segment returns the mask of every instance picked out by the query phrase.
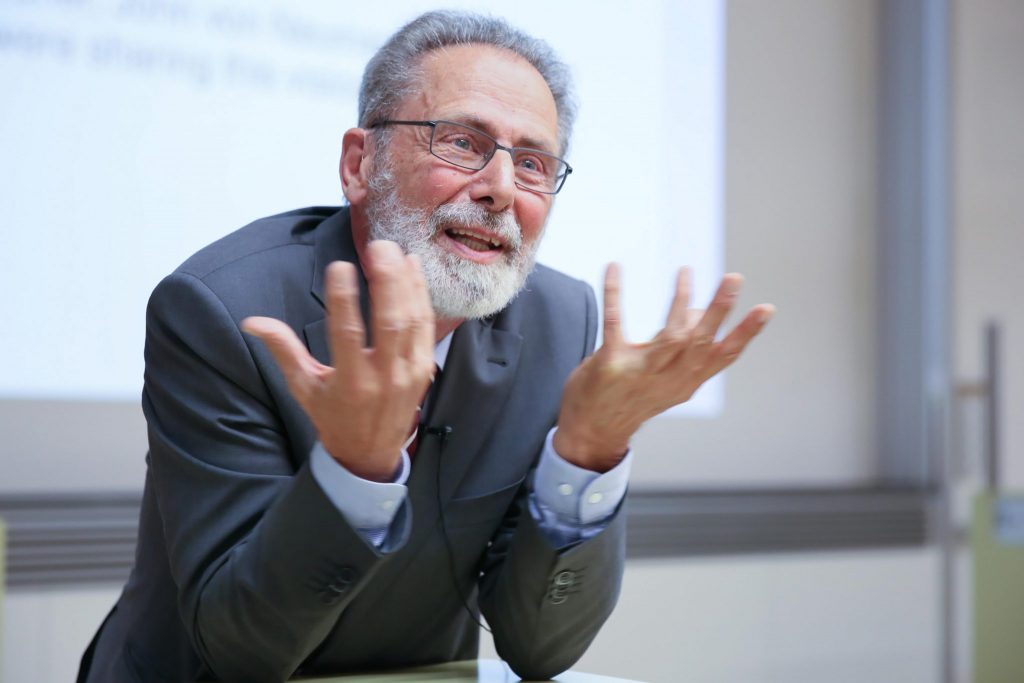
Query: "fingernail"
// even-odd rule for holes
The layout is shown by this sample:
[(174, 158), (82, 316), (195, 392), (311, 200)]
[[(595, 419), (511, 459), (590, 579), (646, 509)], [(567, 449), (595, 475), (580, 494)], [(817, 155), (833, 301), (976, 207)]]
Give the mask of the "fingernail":
[(346, 262), (336, 261), (329, 264), (328, 268), (330, 276), (329, 283), (332, 287), (339, 289), (343, 289), (347, 287), (349, 283), (349, 274), (351, 269)]
[(740, 291), (743, 280), (742, 277), (737, 274), (727, 274), (724, 284), (724, 290), (727, 295), (736, 295)]
[(256, 336), (258, 333), (258, 324), (253, 317), (247, 317), (240, 322), (240, 329), (245, 333)]
[(775, 311), (774, 306), (769, 308), (763, 309), (759, 312), (758, 321), (760, 324), (764, 324), (771, 320), (774, 315)]

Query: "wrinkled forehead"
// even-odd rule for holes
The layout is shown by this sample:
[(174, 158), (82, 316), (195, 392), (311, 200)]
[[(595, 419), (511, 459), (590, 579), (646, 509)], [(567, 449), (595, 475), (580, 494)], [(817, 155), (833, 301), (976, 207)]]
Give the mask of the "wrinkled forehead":
[(399, 105), (397, 119), (452, 120), (481, 128), (507, 145), (537, 147), (556, 153), (559, 149), (557, 105), (545, 79), (533, 65), (516, 53), (489, 45), (468, 44), (435, 49), (423, 55), (418, 62), (413, 90)]

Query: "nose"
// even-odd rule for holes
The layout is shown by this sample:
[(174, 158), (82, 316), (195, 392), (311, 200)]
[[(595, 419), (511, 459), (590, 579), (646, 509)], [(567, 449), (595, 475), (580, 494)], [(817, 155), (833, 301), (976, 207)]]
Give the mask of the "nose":
[(477, 171), (470, 189), (470, 195), (472, 200), (482, 203), (492, 212), (499, 213), (511, 208), (515, 199), (517, 188), (515, 181), (514, 166), (511, 153), (503, 148), (498, 148), (483, 169)]

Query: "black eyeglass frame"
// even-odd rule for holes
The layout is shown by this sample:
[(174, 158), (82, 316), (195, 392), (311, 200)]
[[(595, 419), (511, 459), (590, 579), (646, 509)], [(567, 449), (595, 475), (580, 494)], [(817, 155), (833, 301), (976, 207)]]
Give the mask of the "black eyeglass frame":
[[(427, 127), (431, 127), (431, 136), (428, 146), (430, 154), (450, 165), (469, 170), (478, 171), (484, 169), (498, 150), (507, 151), (514, 161), (516, 152), (523, 151), (538, 153), (556, 159), (565, 166), (565, 170), (560, 176), (556, 177), (557, 183), (554, 190), (549, 192), (532, 187), (525, 186), (516, 181), (516, 186), (527, 191), (548, 195), (555, 195), (559, 193), (568, 177), (573, 171), (571, 165), (562, 158), (538, 149), (526, 147), (509, 147), (502, 145), (491, 135), (478, 129), (459, 122), (443, 120), (430, 120), (418, 121), (385, 119), (372, 124), (366, 128), (372, 129), (388, 125), (407, 125)], [(446, 124), (462, 127), (474, 132), (490, 140), (494, 146), (490, 153), (484, 157), (482, 164), (478, 167), (468, 166), (454, 162), (435, 153), (433, 149), (434, 135), (438, 124)]]

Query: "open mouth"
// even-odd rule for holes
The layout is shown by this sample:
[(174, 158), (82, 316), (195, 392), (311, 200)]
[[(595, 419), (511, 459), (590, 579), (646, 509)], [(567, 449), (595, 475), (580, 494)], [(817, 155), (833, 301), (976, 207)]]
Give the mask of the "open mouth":
[(495, 237), (479, 233), (461, 229), (446, 229), (444, 232), (448, 238), (472, 251), (482, 253), (503, 251), (504, 244)]

